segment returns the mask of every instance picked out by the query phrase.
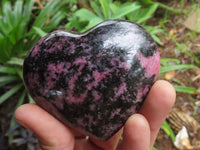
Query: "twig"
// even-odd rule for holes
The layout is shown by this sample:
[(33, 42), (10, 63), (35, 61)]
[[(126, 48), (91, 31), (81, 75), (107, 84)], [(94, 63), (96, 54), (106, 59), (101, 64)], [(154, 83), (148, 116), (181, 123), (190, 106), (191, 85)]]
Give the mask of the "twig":
[(181, 12), (183, 11), (179, 9), (175, 9), (166, 5), (159, 2), (153, 2), (159, 5), (158, 6), (165, 9), (173, 12), (177, 14), (183, 13)]
[(37, 3), (38, 4), (40, 9), (43, 9), (45, 7), (41, 4), (40, 0), (34, 0), (36, 4)]
[(193, 78), (192, 79), (193, 82), (200, 78), (200, 74), (198, 75)]

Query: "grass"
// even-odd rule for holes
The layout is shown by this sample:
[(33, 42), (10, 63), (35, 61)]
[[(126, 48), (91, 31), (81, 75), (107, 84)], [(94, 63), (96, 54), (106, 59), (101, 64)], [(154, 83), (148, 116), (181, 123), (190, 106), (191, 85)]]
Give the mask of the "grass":
[(14, 4), (6, 0), (1, 1), (2, 8), (0, 15), (0, 86), (6, 86), (11, 84), (13, 85), (10, 90), (6, 92), (0, 96), (0, 104), (7, 100), (20, 90), (25, 89), (23, 85), (22, 69), (24, 58), (28, 51), (35, 42), (38, 41), (41, 36), (44, 36), (44, 33), (48, 32), (54, 29), (56, 29), (60, 22), (65, 18), (66, 14), (63, 5), (66, 3), (63, 1), (50, 1), (49, 3), (45, 3), (44, 9), (39, 9), (33, 13), (34, 0), (26, 0), (28, 1), (19, 0), (15, 1)]
[[(43, 3), (44, 7), (45, 8), (41, 9), (32, 10), (35, 5), (34, 0), (17, 0), (13, 2), (6, 0), (0, 1), (1, 10), (0, 8), (0, 87), (11, 88), (1, 95), (0, 96), (0, 105), (9, 100), (14, 95), (17, 93), (21, 93), (17, 102), (15, 109), (19, 106), (24, 103), (28, 94), (24, 86), (23, 82), (22, 69), (24, 58), (31, 47), (46, 33), (58, 28), (59, 24), (65, 19), (66, 15), (66, 9), (68, 10), (70, 9), (65, 7), (66, 2), (59, 0), (47, 2)], [(11, 129), (15, 124), (16, 120), (12, 117), (10, 125)], [(9, 135), (9, 144), (12, 141), (13, 135)], [(30, 97), (28, 102), (33, 102)]]
[(68, 30), (75, 29), (80, 32), (84, 32), (91, 28), (92, 27), (103, 21), (111, 19), (127, 19), (127, 20), (135, 22), (142, 25), (152, 36), (157, 43), (161, 45), (163, 44), (157, 36), (157, 34), (162, 32), (164, 31), (157, 26), (147, 26), (146, 23), (154, 14), (156, 11), (159, 5), (158, 4), (153, 2), (150, 4), (146, 5), (142, 2), (138, 0), (134, 2), (130, 2), (120, 3), (118, 0), (117, 2), (112, 0), (97, 0), (95, 1), (90, 1), (89, 8), (90, 9), (83, 8), (79, 9), (72, 14), (72, 15), (68, 17), (69, 22), (66, 24), (65, 29)]
[[(180, 37), (176, 35), (171, 35), (167, 28), (168, 28), (167, 25), (171, 23), (168, 22), (171, 22), (169, 13), (164, 14), (164, 19), (159, 20), (159, 24), (165, 32), (165, 36), (169, 38), (170, 40), (174, 42), (175, 47), (180, 55), (185, 55), (189, 57), (190, 59), (194, 61), (194, 63), (188, 64), (182, 63), (183, 58), (162, 58), (161, 61), (161, 67), (159, 72), (161, 76), (166, 73), (175, 70), (176, 72), (180, 71), (185, 72), (189, 69), (195, 70), (199, 69), (200, 63), (200, 59), (195, 56), (192, 51), (191, 46), (194, 41), (198, 35), (196, 32), (187, 30), (187, 33), (182, 33), (181, 37)], [(194, 87), (190, 87), (184, 86), (182, 85), (180, 80), (179, 80), (175, 78), (171, 81), (177, 93), (178, 92), (189, 94), (190, 100), (195, 103), (197, 101), (192, 97), (199, 94), (199, 91)], [(166, 120), (165, 120), (161, 127), (166, 134), (167, 135), (171, 138), (172, 142), (176, 141), (175, 140), (175, 135), (173, 131)], [(193, 113), (194, 117), (197, 113), (198, 106), (196, 106)], [(180, 1), (181, 4), (180, 4), (183, 9), (185, 1)], [(196, 7), (195, 5), (197, 4), (193, 3), (191, 7)], [(184, 11), (184, 15), (185, 15), (191, 12), (188, 12)], [(175, 25), (175, 26), (179, 26), (180, 22)]]
[(161, 127), (166, 134), (170, 137), (173, 142), (175, 141), (175, 134), (166, 120), (165, 120), (162, 125)]

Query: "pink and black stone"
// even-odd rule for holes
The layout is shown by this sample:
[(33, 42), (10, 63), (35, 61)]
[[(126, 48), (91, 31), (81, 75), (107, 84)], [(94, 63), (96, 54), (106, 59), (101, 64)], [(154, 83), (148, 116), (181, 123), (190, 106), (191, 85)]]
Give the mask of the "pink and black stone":
[(160, 56), (156, 44), (148, 33), (140, 26), (131, 22), (119, 20), (111, 20), (101, 23), (83, 34), (77, 34), (59, 30), (51, 33), (39, 41), (30, 51), (24, 61), (23, 72), (24, 82), (28, 91), (36, 103), (65, 124), (99, 140), (107, 140), (117, 132), (125, 123), (128, 118), (139, 109), (152, 85), (155, 81), (157, 77), (160, 65)]

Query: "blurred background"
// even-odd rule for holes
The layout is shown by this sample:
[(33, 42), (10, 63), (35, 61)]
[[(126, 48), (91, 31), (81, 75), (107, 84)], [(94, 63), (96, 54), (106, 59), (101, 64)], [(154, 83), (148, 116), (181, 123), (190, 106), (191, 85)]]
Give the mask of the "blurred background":
[(152, 36), (158, 45), (161, 57), (161, 66), (159, 74), (159, 79), (165, 79), (172, 83), (177, 93), (176, 103), (172, 110), (163, 124), (153, 148), (155, 150), (200, 149), (200, 132), (199, 128), (200, 118), (200, 0), (98, 0), (6, 0), (0, 0), (0, 150), (35, 150), (37, 141), (32, 132), (28, 131), (17, 123), (13, 115), (16, 108), (25, 103), (35, 103), (24, 88), (22, 73), (23, 60), (30, 49), (40, 38), (46, 35), (53, 30), (60, 29), (68, 30), (78, 32), (82, 32), (86, 31), (97, 24), (105, 20), (112, 19), (123, 19), (135, 22), (143, 26)]

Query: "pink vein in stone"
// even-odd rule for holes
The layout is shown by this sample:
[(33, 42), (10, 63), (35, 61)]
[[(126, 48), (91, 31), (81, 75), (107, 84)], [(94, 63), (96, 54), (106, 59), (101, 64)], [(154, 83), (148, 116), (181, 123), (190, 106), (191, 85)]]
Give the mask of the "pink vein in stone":
[(128, 62), (123, 62), (118, 58), (112, 58), (110, 62), (112, 64), (110, 65), (117, 66), (120, 68), (122, 68), (126, 70), (130, 69), (131, 65), (131, 64), (126, 63)]
[(115, 96), (117, 97), (123, 94), (127, 89), (126, 83), (124, 82), (122, 82), (118, 89), (115, 89)]
[(57, 43), (54, 43), (52, 47), (50, 49), (46, 49), (47, 52), (49, 53), (53, 53), (57, 51), (58, 49), (59, 51), (63, 50), (63, 46), (64, 44), (60, 42), (55, 42)]
[(92, 49), (92, 47), (85, 43), (81, 43), (80, 45), (83, 49), (85, 53), (89, 53)]
[[(137, 100), (141, 101), (142, 98), (144, 94), (145, 96), (149, 90), (149, 87), (147, 85), (146, 87), (139, 89), (137, 95)], [(137, 101), (136, 100), (136, 102), (137, 102)]]
[(56, 47), (50, 47), (52, 48), (48, 49), (48, 53), (52, 53), (56, 51)]
[(51, 80), (53, 79), (57, 79), (56, 73), (57, 74), (61, 74), (63, 71), (63, 69), (66, 64), (63, 62), (58, 63), (57, 65), (52, 63), (47, 66), (49, 72), (49, 76), (48, 77), (46, 73), (45, 76), (45, 77), (47, 81), (47, 85), (48, 87), (46, 88), (50, 89), (54, 87), (55, 85), (55, 81)]
[(99, 100), (101, 98), (101, 94), (99, 92), (95, 91), (93, 91), (92, 94), (94, 98), (94, 101)]
[(155, 80), (157, 77), (158, 71), (159, 73), (160, 63), (160, 56), (158, 51), (152, 56), (150, 56), (146, 57), (141, 54), (143, 53), (136, 54), (135, 57), (139, 59), (142, 66), (145, 70), (145, 76), (149, 78), (153, 76), (153, 75), (157, 75), (155, 76)]
[(36, 44), (37, 45), (33, 47), (33, 48), (29, 53), (31, 52), (31, 56), (34, 57), (41, 49), (39, 45), (42, 44), (45, 39), (46, 38), (42, 38), (39, 42), (40, 43)]
[(68, 82), (69, 88), (71, 90), (73, 90), (75, 86), (75, 83), (80, 75), (81, 75), (81, 72), (77, 72), (79, 73), (74, 74)]
[(63, 71), (64, 63), (62, 62), (60, 63), (56, 64), (58, 65), (54, 64), (48, 64), (48, 71), (50, 71), (50, 75), (52, 78), (56, 78), (56, 77), (55, 73), (59, 73), (59, 74)]
[(79, 68), (77, 73), (74, 73), (74, 75), (72, 77), (69, 81), (69, 89), (72, 90), (74, 89), (75, 85), (75, 83), (80, 75), (82, 74), (82, 70), (86, 64), (87, 62), (85, 57), (79, 57), (81, 58), (77, 58), (73, 63), (73, 65), (79, 66)]
[(114, 118), (115, 116), (120, 114), (121, 108), (117, 108), (116, 110), (111, 113), (110, 119)]
[(105, 72), (103, 72), (101, 73), (96, 70), (94, 71), (93, 72), (93, 76), (96, 82), (100, 82), (105, 76)]
[(80, 75), (82, 74), (82, 70), (87, 63), (87, 61), (85, 57), (79, 57), (81, 58), (77, 58), (73, 63), (73, 65), (79, 66), (78, 71), (75, 73), (74, 74), (70, 80), (68, 81), (69, 89), (68, 91), (67, 89), (68, 102), (75, 103), (82, 103), (86, 97), (87, 95), (88, 90), (87, 90), (82, 94), (78, 97), (77, 96), (73, 96), (73, 92), (72, 92), (75, 86), (75, 83)]
[(53, 89), (51, 88), (55, 87), (55, 82), (52, 80), (50, 79), (47, 81), (47, 85), (48, 89)]
[(33, 57), (41, 50), (39, 46), (40, 45), (37, 45), (34, 47), (33, 48), (31, 55)]
[(70, 42), (69, 53), (72, 54), (74, 53), (76, 48), (74, 43), (72, 42)]
[(74, 62), (75, 66), (76, 65), (86, 64), (87, 62), (85, 57), (81, 57), (77, 58)]
[(82, 94), (78, 97), (79, 96), (73, 96), (72, 91), (70, 90), (67, 91), (68, 102), (71, 103), (82, 103), (85, 99), (87, 95), (88, 90), (87, 90)]
[(111, 69), (106, 68), (104, 72), (98, 72), (97, 70), (93, 71), (93, 74), (92, 75), (94, 79), (95, 80), (87, 85), (87, 89), (90, 90), (94, 87), (97, 86), (100, 81), (106, 78), (106, 77), (109, 73), (110, 75)]
[(119, 64), (119, 68), (124, 68), (125, 70), (129, 70), (131, 68), (131, 64), (130, 64), (126, 62), (122, 62)]

